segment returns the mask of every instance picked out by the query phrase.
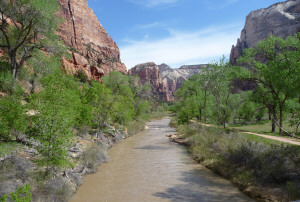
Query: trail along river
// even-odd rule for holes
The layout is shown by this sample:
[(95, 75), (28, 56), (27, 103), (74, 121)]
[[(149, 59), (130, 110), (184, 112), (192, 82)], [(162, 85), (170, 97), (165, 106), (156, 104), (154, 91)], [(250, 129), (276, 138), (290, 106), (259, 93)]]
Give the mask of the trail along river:
[(80, 186), (77, 192), (70, 201), (73, 202), (148, 202), (165, 201), (184, 202), (211, 201), (234, 202), (253, 201), (241, 192), (227, 180), (220, 177), (208, 169), (196, 163), (189, 155), (186, 148), (170, 141), (165, 135), (174, 133), (175, 129), (169, 127), (170, 118), (163, 118), (165, 119), (148, 122), (146, 130), (123, 141), (109, 150), (109, 154), (110, 158), (109, 162), (101, 165), (96, 173), (85, 176), (83, 185)]

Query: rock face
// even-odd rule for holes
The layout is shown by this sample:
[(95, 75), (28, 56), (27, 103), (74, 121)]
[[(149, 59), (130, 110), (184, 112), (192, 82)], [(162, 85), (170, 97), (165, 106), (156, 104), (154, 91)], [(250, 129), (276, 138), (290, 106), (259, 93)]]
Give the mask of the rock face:
[(162, 80), (167, 83), (168, 83), (168, 89), (174, 93), (178, 88), (180, 88), (184, 81), (189, 79), (192, 75), (201, 73), (202, 68), (207, 66), (206, 64), (194, 65), (184, 65), (177, 69), (173, 69), (169, 67), (169, 66), (165, 64), (162, 64), (158, 66), (161, 74)]
[(72, 56), (72, 60), (65, 59), (63, 63), (65, 68), (73, 73), (79, 70), (85, 72), (88, 77), (99, 80), (103, 74), (107, 75), (111, 71), (126, 72), (126, 66), (120, 61), (120, 52), (116, 44), (108, 34), (104, 28), (99, 22), (92, 9), (88, 7), (88, 0), (58, 0), (58, 2), (61, 6), (61, 11), (58, 15), (65, 21), (59, 26), (58, 34), (60, 37), (70, 49)]
[(157, 65), (152, 62), (137, 65), (129, 71), (129, 75), (138, 75), (140, 78), (142, 83), (145, 84), (145, 83), (153, 85), (153, 90), (152, 90), (154, 94), (158, 95), (159, 99), (166, 101), (174, 101), (174, 92), (181, 86), (184, 81), (188, 79), (194, 74), (201, 73), (201, 69), (208, 65), (197, 65), (183, 66), (177, 69), (173, 69), (165, 64)]
[(168, 85), (167, 83), (162, 81), (161, 75), (158, 67), (155, 63), (151, 62), (147, 63), (139, 64), (134, 67), (128, 71), (129, 75), (133, 75), (131, 76), (137, 75), (139, 76), (142, 84), (151, 84), (152, 86), (152, 90), (153, 94), (157, 96), (160, 100), (167, 101), (174, 101), (174, 97), (171, 91), (168, 90)]
[(256, 46), (258, 42), (266, 38), (271, 34), (284, 38), (288, 36), (292, 36), (300, 31), (300, 0), (287, 0), (289, 1), (274, 4), (268, 8), (264, 9), (260, 9), (252, 12), (247, 16), (245, 26), (241, 33), (240, 39), (238, 39), (236, 46), (233, 46), (231, 52), (230, 56), (230, 60), (231, 64), (235, 64), (238, 57), (242, 55), (242, 51), (247, 48), (250, 48)]

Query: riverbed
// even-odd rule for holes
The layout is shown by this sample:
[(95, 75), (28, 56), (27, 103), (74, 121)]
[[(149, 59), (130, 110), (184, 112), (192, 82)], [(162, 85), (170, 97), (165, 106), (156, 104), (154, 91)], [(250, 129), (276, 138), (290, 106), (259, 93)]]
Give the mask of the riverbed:
[(110, 149), (109, 154), (110, 158), (109, 162), (101, 165), (96, 173), (86, 176), (83, 183), (71, 200), (73, 202), (141, 202), (172, 201), (176, 202), (217, 201), (253, 201), (227, 180), (222, 178), (206, 168), (196, 163), (189, 155), (186, 148), (170, 141), (165, 135), (174, 133), (175, 129), (169, 127), (170, 118), (163, 118), (165, 119), (148, 122), (146, 130), (127, 139)]

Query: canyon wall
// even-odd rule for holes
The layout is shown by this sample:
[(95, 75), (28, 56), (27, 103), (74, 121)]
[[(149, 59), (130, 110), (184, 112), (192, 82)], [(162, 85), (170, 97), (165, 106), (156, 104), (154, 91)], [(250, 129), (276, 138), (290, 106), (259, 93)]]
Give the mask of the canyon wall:
[(174, 101), (174, 97), (171, 91), (168, 90), (168, 88), (167, 83), (162, 81), (161, 75), (158, 67), (155, 63), (151, 62), (140, 64), (139, 64), (132, 68), (128, 71), (128, 74), (134, 76), (134, 75), (138, 75), (142, 84), (148, 84), (152, 85), (152, 93), (159, 99), (165, 101)]
[(168, 84), (168, 87), (170, 91), (174, 93), (178, 88), (180, 88), (184, 81), (189, 79), (192, 75), (201, 73), (202, 68), (208, 66), (204, 64), (196, 65), (184, 65), (177, 69), (174, 69), (165, 64), (160, 64), (162, 65), (158, 65), (162, 79), (162, 80)]
[(258, 42), (268, 37), (270, 34), (284, 38), (288, 36), (293, 36), (300, 31), (300, 0), (289, 0), (284, 2), (274, 4), (269, 7), (265, 9), (260, 9), (252, 12), (247, 16), (245, 26), (241, 33), (241, 35), (237, 42), (236, 46), (232, 46), (230, 57), (231, 64), (236, 64), (237, 57), (241, 56), (244, 49), (249, 48), (256, 46)]
[(138, 75), (140, 78), (142, 83), (150, 84), (153, 86), (152, 91), (158, 98), (164, 101), (175, 101), (174, 95), (175, 91), (181, 86), (184, 81), (188, 79), (194, 74), (201, 73), (201, 69), (208, 65), (195, 65), (183, 66), (177, 69), (174, 69), (165, 64), (157, 65), (152, 62), (148, 62), (150, 63), (145, 63), (137, 65), (128, 71), (130, 75)]
[(58, 34), (60, 37), (69, 48), (70, 52), (72, 55), (72, 59), (65, 59), (63, 63), (65, 68), (73, 73), (79, 70), (83, 71), (90, 78), (97, 80), (99, 80), (103, 74), (106, 75), (111, 71), (117, 71), (126, 73), (126, 66), (121, 61), (119, 48), (100, 23), (93, 11), (88, 5), (88, 0), (58, 0), (58, 2), (61, 6), (62, 9), (58, 15), (63, 19), (63, 23), (59, 27)]

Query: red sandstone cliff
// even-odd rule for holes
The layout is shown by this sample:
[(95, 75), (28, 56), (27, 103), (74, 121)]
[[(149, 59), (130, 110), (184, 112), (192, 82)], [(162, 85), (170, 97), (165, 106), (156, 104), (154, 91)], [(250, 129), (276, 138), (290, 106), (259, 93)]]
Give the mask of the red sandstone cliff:
[(147, 63), (136, 65), (136, 66), (129, 70), (129, 75), (138, 75), (140, 78), (142, 83), (145, 84), (145, 83), (153, 85), (153, 93), (157, 95), (159, 99), (166, 101), (174, 101), (174, 94), (177, 89), (180, 88), (183, 82), (191, 77), (192, 75), (200, 73), (202, 68), (208, 65), (195, 65), (183, 66), (177, 69), (173, 69), (165, 64), (157, 65), (152, 62)]
[(189, 79), (192, 75), (201, 73), (203, 67), (207, 67), (207, 65), (206, 64), (192, 65), (184, 65), (177, 69), (174, 69), (165, 64), (160, 64), (162, 65), (158, 65), (162, 79), (165, 82), (167, 82), (169, 90), (173, 92), (173, 95), (175, 91), (180, 88), (184, 81)]
[(87, 76), (94, 79), (99, 80), (103, 74), (107, 75), (111, 71), (126, 72), (126, 66), (121, 61), (119, 48), (100, 23), (92, 10), (88, 5), (88, 0), (58, 0), (58, 2), (62, 8), (59, 15), (64, 21), (59, 27), (58, 34), (60, 37), (70, 49), (72, 56), (72, 60), (64, 60), (63, 64), (65, 68), (73, 73), (79, 70), (84, 71)]
[(287, 0), (289, 1), (274, 4), (268, 8), (264, 9), (260, 9), (252, 12), (247, 16), (245, 26), (241, 33), (240, 39), (238, 39), (236, 46), (232, 46), (230, 57), (231, 64), (235, 64), (238, 57), (242, 55), (242, 51), (247, 48), (250, 48), (256, 46), (258, 42), (266, 38), (271, 34), (284, 38), (295, 35), (296, 33), (300, 31), (300, 0)]
[(168, 89), (168, 85), (167, 83), (162, 81), (158, 66), (154, 63), (152, 62), (148, 62), (150, 63), (145, 63), (137, 65), (128, 71), (129, 74), (135, 76), (133, 75), (138, 75), (140, 78), (142, 84), (151, 84), (152, 86), (152, 90), (153, 94), (157, 96), (160, 100), (167, 101), (174, 101), (174, 97), (172, 92)]

